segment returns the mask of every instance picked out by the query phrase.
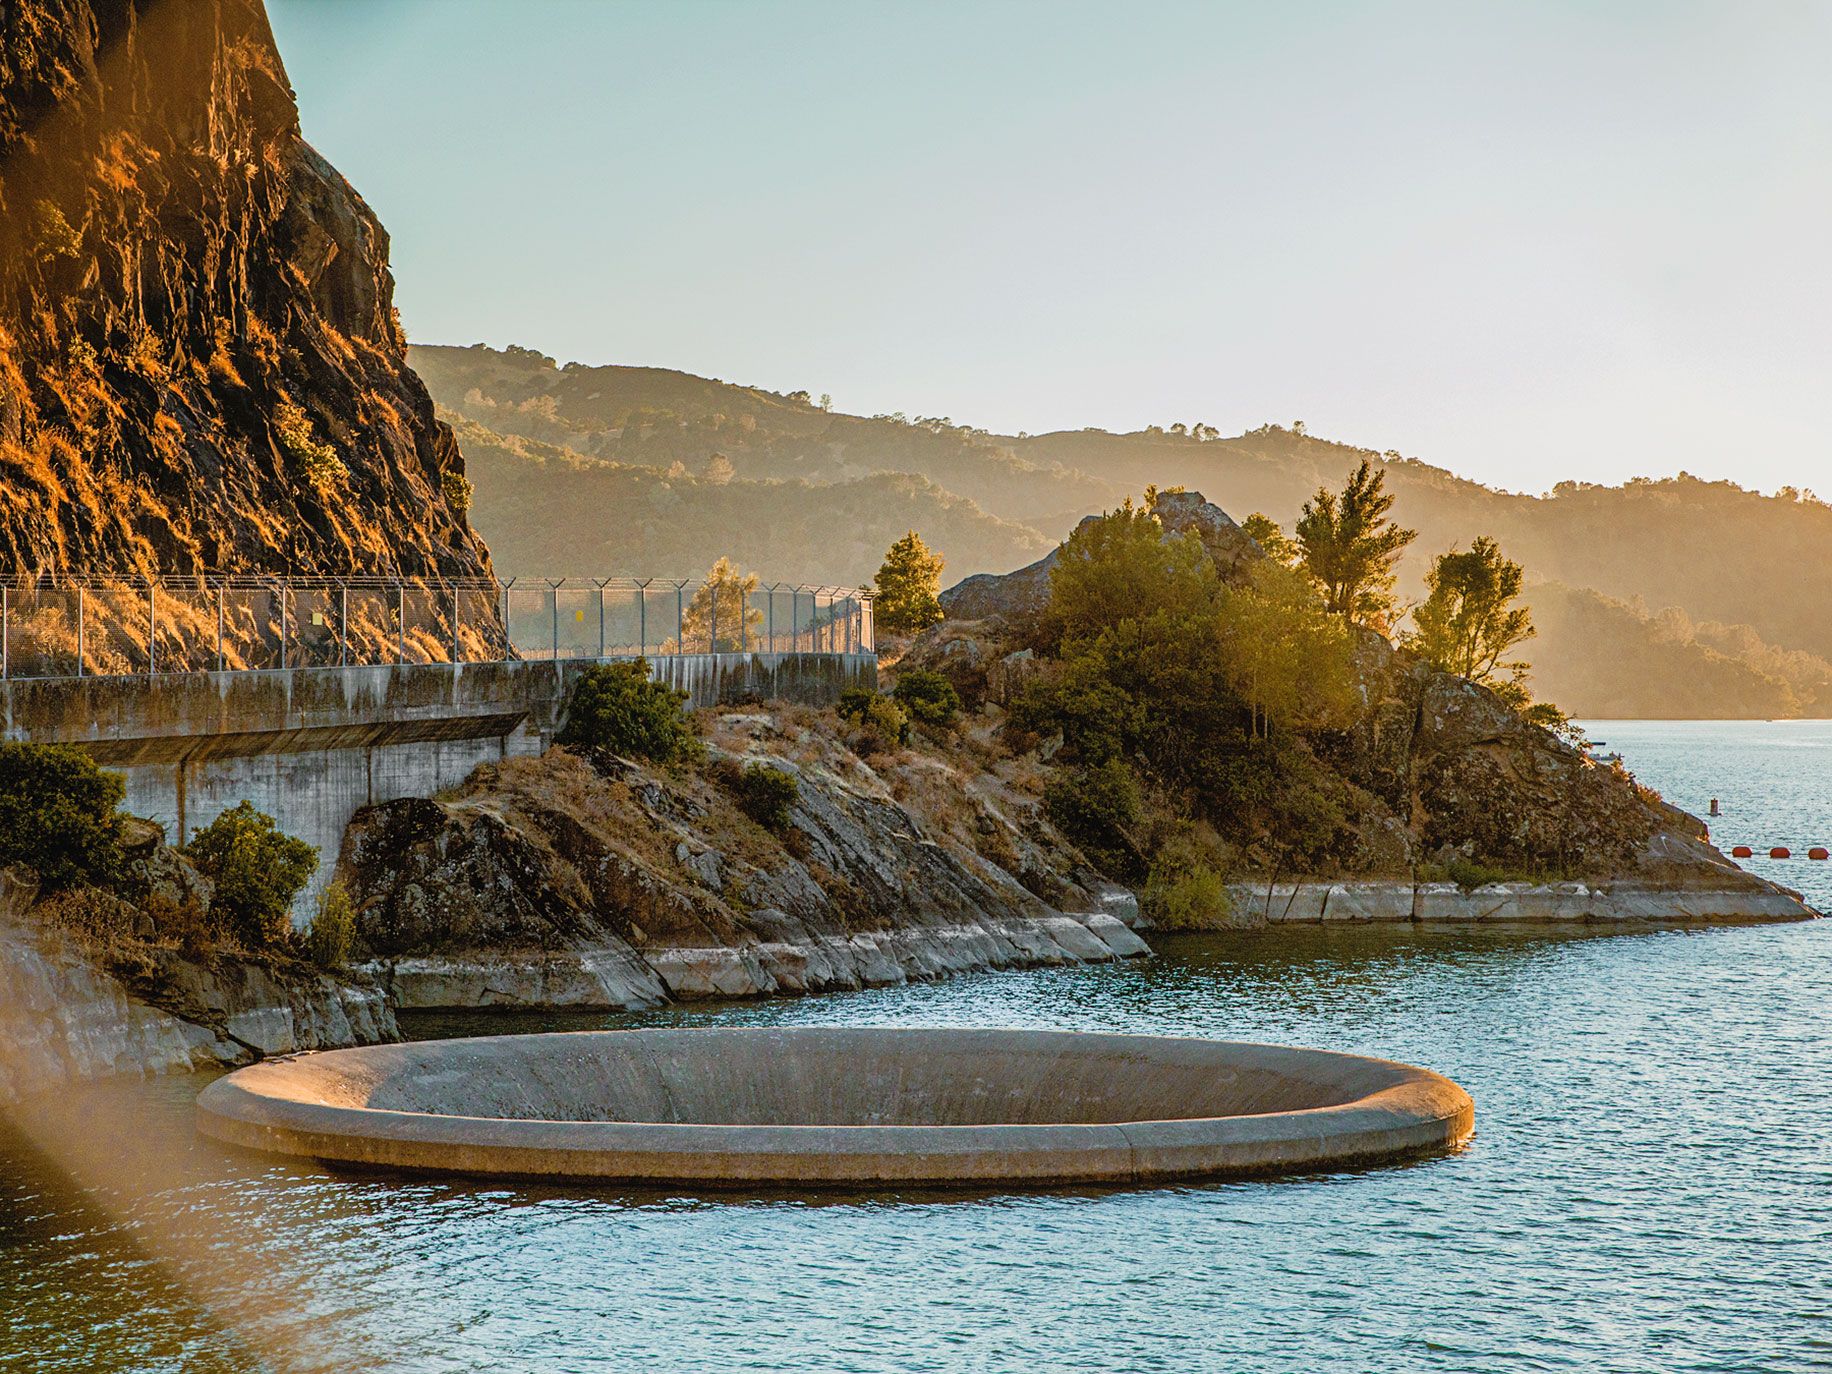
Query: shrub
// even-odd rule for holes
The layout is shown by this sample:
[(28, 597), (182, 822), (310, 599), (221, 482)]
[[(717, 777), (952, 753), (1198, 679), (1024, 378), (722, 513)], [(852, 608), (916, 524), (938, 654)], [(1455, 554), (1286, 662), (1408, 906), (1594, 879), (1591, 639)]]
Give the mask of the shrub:
[(867, 689), (856, 688), (845, 691), (835, 709), (839, 716), (856, 727), (849, 743), (856, 753), (865, 756), (902, 746), (909, 738), (909, 717), (901, 705), (892, 698)]
[(441, 492), (448, 506), (456, 513), (462, 515), (468, 512), (472, 504), (474, 493), (474, 485), (469, 478), (459, 471), (447, 470), (441, 475)]
[(900, 675), (893, 692), (894, 697), (912, 719), (925, 724), (943, 726), (951, 724), (962, 710), (961, 698), (951, 681), (940, 673), (919, 669), (912, 669)]
[(40, 198), (34, 205), (32, 214), (38, 257), (43, 264), (62, 258), (75, 258), (81, 255), (81, 237), (71, 225), (62, 210), (52, 201)]
[(703, 748), (682, 708), (688, 695), (651, 679), (647, 660), (593, 666), (580, 675), (572, 690), (565, 723), (556, 740), (567, 747), (600, 748), (621, 756), (644, 759), (665, 765), (698, 756)]
[(86, 883), (109, 887), (120, 880), (122, 866), (120, 804), (124, 794), (124, 781), (119, 775), (102, 771), (85, 751), (70, 745), (0, 743), (0, 865), (21, 864), (37, 872), (42, 887), (53, 891)]
[(320, 899), (319, 909), (306, 935), (304, 952), (312, 962), (325, 969), (341, 968), (349, 962), (356, 933), (355, 911), (347, 891), (341, 883), (333, 882), (324, 891)]
[(307, 483), (322, 492), (341, 482), (347, 475), (347, 467), (332, 445), (317, 439), (310, 419), (299, 406), (289, 401), (283, 401), (274, 410), (273, 427), (287, 453), (293, 458)]
[(1222, 874), (1189, 843), (1172, 842), (1153, 861), (1141, 899), (1141, 911), (1157, 926), (1172, 930), (1209, 929), (1226, 924), (1230, 903)]
[(879, 693), (868, 688), (846, 688), (842, 693), (834, 709), (841, 719), (857, 724), (863, 724), (872, 704), (879, 699)]
[(1050, 818), (1099, 868), (1120, 876), (1138, 871), (1138, 852), (1128, 833), (1139, 820), (1142, 805), (1138, 785), (1128, 765), (1117, 758), (1056, 774), (1045, 787), (1044, 802)]
[(243, 801), (197, 832), (183, 850), (215, 884), (211, 920), (246, 949), (256, 951), (285, 947), (291, 941), (290, 905), (317, 866), (318, 848), (278, 830), (273, 818)]
[(1425, 864), (1420, 875), (1426, 881), (1446, 881), (1454, 883), (1465, 892), (1493, 884), (1536, 880), (1535, 876), (1522, 871), (1492, 866), (1463, 855), (1453, 855), (1446, 862)]
[(791, 810), (799, 795), (799, 783), (795, 776), (781, 769), (766, 764), (752, 763), (746, 765), (738, 776), (735, 789), (740, 807), (754, 820), (768, 830), (780, 833), (788, 828)]

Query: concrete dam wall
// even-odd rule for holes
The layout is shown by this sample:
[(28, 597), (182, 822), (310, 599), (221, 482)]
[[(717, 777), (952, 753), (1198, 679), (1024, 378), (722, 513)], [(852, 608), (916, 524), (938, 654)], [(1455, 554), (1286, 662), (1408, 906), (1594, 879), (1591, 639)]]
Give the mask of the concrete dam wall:
[[(565, 659), (455, 664), (412, 664), (78, 678), (12, 679), (0, 684), (4, 739), (78, 744), (126, 779), (126, 810), (162, 823), (172, 843), (180, 843), (244, 799), (275, 818), (281, 829), (319, 847), (321, 866), (295, 905), (295, 919), (309, 919), (338, 856), (345, 827), (359, 807), (396, 798), (424, 797), (460, 782), (480, 764), (543, 751), (560, 727), (573, 681), (596, 660)], [(725, 654), (650, 658), (651, 675), (687, 692), (693, 708), (773, 700), (829, 705), (848, 687), (877, 685), (876, 655), (827, 653)]]

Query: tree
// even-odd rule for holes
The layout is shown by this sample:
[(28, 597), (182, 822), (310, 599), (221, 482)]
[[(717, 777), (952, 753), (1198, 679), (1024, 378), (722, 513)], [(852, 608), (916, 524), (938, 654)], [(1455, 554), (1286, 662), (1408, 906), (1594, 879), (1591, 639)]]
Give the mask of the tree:
[(730, 483), (735, 475), (735, 466), (726, 454), (714, 451), (708, 458), (702, 473), (703, 480), (713, 485), (725, 485)]
[(683, 616), (681, 652), (739, 652), (754, 645), (757, 631), (765, 619), (763, 611), (750, 603), (760, 584), (756, 573), (741, 573), (729, 557), (720, 557), (709, 571), (706, 580), (692, 598)]
[(183, 850), (216, 887), (210, 906), (211, 921), (222, 925), (245, 950), (256, 951), (285, 946), (291, 937), (290, 906), (318, 864), (318, 847), (279, 831), (273, 818), (243, 800), (197, 832)]
[(89, 883), (106, 886), (118, 879), (121, 864), (119, 807), (126, 787), (121, 774), (101, 771), (88, 753), (77, 746), (0, 742), (0, 865), (22, 864), (36, 872), (44, 889), (53, 890)]
[(892, 634), (915, 634), (945, 618), (938, 599), (940, 577), (944, 564), (943, 558), (929, 548), (915, 531), (911, 530), (892, 545), (875, 578), (874, 617), (879, 628)]
[(1438, 557), (1427, 577), (1428, 597), (1413, 613), (1415, 629), (1407, 640), (1408, 646), (1437, 668), (1492, 687), (1505, 679), (1518, 684), (1528, 666), (1524, 662), (1504, 661), (1506, 653), (1536, 634), (1529, 609), (1512, 605), (1523, 587), (1522, 565), (1505, 557), (1492, 537), (1480, 536), (1467, 551), (1453, 550)]
[(683, 710), (688, 694), (652, 679), (645, 658), (629, 662), (593, 665), (579, 675), (569, 695), (565, 720), (555, 742), (570, 748), (600, 748), (620, 756), (645, 759), (666, 765), (696, 756), (703, 748)]
[(1223, 593), (1224, 640), (1222, 653), (1225, 675), (1249, 708), (1251, 729), (1256, 736), (1266, 739), (1273, 723), (1295, 727), (1327, 725), (1350, 711), (1356, 701), (1352, 635), (1347, 623), (1325, 610), (1303, 572), (1269, 559), (1254, 561), (1242, 582)]
[(1156, 516), (1127, 499), (1121, 508), (1081, 524), (1066, 541), (1050, 574), (1051, 594), (1049, 614), (1053, 626), (1064, 636), (1089, 635), (1158, 610), (1192, 615), (1212, 603), (1218, 580), (1214, 565), (1199, 539), (1191, 533), (1168, 537)]
[(1296, 543), (1285, 533), (1280, 525), (1264, 514), (1256, 512), (1247, 517), (1241, 525), (1242, 530), (1251, 537), (1268, 557), (1283, 565), (1292, 566), (1299, 560), (1299, 549)]
[(1385, 632), (1394, 610), (1395, 565), (1406, 547), (1415, 539), (1418, 532), (1400, 527), (1388, 515), (1395, 498), (1384, 490), (1385, 470), (1375, 470), (1365, 457), (1349, 478), (1340, 496), (1323, 487), (1303, 507), (1295, 531), (1304, 568), (1322, 589), (1327, 610), (1346, 619), (1370, 625)]

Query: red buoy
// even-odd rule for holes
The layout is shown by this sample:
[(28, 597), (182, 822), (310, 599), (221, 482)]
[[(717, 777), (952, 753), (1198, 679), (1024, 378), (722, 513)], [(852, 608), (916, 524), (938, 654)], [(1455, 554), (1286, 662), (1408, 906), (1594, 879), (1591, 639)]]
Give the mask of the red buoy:
[(1753, 856), (1753, 851), (1748, 845), (1736, 845), (1731, 851), (1732, 857), (1737, 858), (1749, 858)]
[(1832, 858), (1832, 852), (1824, 847), (1814, 847), (1808, 851), (1807, 857), (1812, 860), (1817, 860), (1822, 861)]
[(1792, 857), (1789, 848), (1777, 846), (1770, 849), (1769, 853), (1769, 857), (1773, 859), (1786, 859)]

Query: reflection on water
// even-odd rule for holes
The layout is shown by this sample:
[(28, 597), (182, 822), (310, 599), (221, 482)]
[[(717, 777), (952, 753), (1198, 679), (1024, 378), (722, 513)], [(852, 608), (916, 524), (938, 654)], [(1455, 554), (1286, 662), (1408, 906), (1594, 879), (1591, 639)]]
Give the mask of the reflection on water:
[(1177, 938), (1149, 964), (980, 976), (935, 986), (624, 1017), (420, 1017), (417, 1034), (669, 1023), (987, 1024), (1150, 1031), (1292, 1042), (1411, 1059), (1452, 1075), (1476, 1097), (1479, 1133), (1462, 1154), (1401, 1169), (1163, 1190), (718, 1200), (355, 1177), (224, 1150), (192, 1134), (189, 1105), (199, 1079), (113, 1086), (37, 1103), (0, 1142), (0, 1370), (1059, 1370), (1797, 1370), (1832, 1366), (1832, 1011), (1832, 926), (1811, 925), (1618, 936), (1365, 928)]
[(1318, 1368), (1803, 1368), (1827, 1352), (1814, 1344), (1832, 1300), (1823, 1262), (1832, 1242), (1832, 1062), (1821, 990), (1832, 968), (1819, 926), (1595, 938), (1371, 929), (1182, 938), (1149, 965), (997, 975), (887, 992), (621, 1018), (499, 1016), (421, 1020), (419, 1033), (660, 1023), (1003, 1024), (1159, 1031), (1289, 1041), (1417, 1059), (1462, 1080), (1478, 1099), (1478, 1137), (1464, 1154), (1399, 1170), (1154, 1191), (1006, 1196), (712, 1200), (352, 1177), (220, 1150), (190, 1133), (188, 1079), (94, 1092), (40, 1105), (31, 1124), (111, 1123), (65, 1166), (134, 1161), (92, 1206), (73, 1198), (58, 1169), (11, 1146), (0, 1196), (0, 1308), (7, 1322), (0, 1368), (37, 1369), (503, 1369)]

